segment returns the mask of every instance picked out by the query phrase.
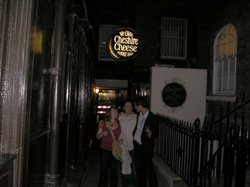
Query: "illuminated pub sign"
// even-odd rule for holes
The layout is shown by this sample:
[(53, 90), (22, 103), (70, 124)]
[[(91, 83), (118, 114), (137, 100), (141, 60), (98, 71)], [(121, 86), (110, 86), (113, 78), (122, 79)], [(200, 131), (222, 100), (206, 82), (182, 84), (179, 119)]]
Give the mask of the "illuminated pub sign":
[(121, 61), (129, 60), (133, 58), (137, 55), (139, 51), (140, 43), (137, 32), (134, 30), (130, 28), (121, 28), (114, 32), (109, 39), (108, 43), (107, 41), (108, 46), (107, 46), (109, 54), (110, 54), (113, 59)]

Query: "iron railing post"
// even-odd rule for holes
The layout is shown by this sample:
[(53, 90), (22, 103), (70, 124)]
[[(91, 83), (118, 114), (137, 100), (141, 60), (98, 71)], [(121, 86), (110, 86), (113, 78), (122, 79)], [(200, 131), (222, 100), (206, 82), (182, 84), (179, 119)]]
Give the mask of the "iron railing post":
[(199, 160), (200, 144), (200, 138), (199, 134), (200, 130), (200, 119), (198, 118), (197, 117), (194, 123), (195, 131), (194, 130), (195, 145), (195, 149), (194, 160), (193, 164), (194, 162), (193, 169), (193, 176), (192, 185), (193, 187), (197, 187), (198, 185), (198, 178), (199, 168), (198, 170), (199, 166)]

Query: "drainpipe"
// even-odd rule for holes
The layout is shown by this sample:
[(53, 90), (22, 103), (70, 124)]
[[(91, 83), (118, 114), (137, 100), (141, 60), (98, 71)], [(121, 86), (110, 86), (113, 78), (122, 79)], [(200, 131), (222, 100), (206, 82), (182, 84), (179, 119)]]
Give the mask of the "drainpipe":
[(66, 62), (66, 69), (65, 73), (66, 81), (66, 87), (65, 85), (66, 91), (65, 102), (64, 110), (67, 116), (66, 127), (66, 149), (65, 154), (66, 152), (65, 165), (65, 175), (67, 175), (70, 159), (71, 154), (70, 143), (70, 126), (71, 114), (70, 110), (71, 106), (71, 96), (72, 90), (71, 92), (72, 74), (72, 69), (73, 49), (73, 40), (74, 26), (76, 14), (74, 13), (70, 13), (67, 17), (68, 21), (69, 35), (68, 54), (68, 58)]
[(61, 93), (62, 73), (63, 62), (64, 40), (64, 33), (65, 11), (65, 0), (57, 0), (56, 10), (55, 37), (55, 52), (54, 61), (51, 68), (52, 89), (51, 94), (51, 101), (50, 124), (49, 144), (48, 161), (48, 169), (45, 180), (45, 187), (58, 187), (60, 183), (59, 164), (59, 148), (60, 114)]

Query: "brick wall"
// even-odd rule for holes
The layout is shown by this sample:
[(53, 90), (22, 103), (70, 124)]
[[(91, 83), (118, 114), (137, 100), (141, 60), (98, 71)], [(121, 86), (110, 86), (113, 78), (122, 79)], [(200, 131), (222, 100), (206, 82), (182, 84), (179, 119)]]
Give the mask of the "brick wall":
[(139, 56), (135, 60), (135, 66), (143, 66), (150, 67), (156, 64), (170, 64), (174, 65), (178, 67), (187, 67), (187, 59), (193, 58), (195, 53), (193, 41), (188, 41), (187, 56), (186, 60), (164, 60), (160, 58), (161, 20), (162, 16), (163, 17), (184, 18), (188, 19), (188, 35), (189, 39), (195, 40), (194, 38), (196, 31), (194, 15), (194, 6), (188, 2), (179, 0), (178, 2), (172, 0), (168, 1), (159, 0), (157, 1), (150, 0), (148, 1), (141, 1), (137, 3), (135, 24), (136, 22), (136, 29), (140, 37), (142, 45), (141, 51)]
[[(237, 90), (236, 96), (241, 97), (243, 92), (250, 96), (250, 88), (249, 84), (250, 80), (250, 75), (248, 70), (250, 70), (250, 3), (245, 0), (241, 1), (231, 0), (224, 0), (196, 1), (196, 4), (192, 4), (194, 1), (176, 1), (170, 0), (166, 1), (160, 0), (156, 1), (151, 0), (147, 1), (138, 1), (136, 8), (136, 29), (141, 39), (142, 46), (140, 54), (135, 60), (135, 66), (140, 67), (145, 66), (150, 67), (156, 64), (172, 64), (176, 67), (191, 67), (187, 65), (191, 58), (194, 68), (208, 69), (208, 79), (207, 90), (209, 96), (212, 92), (212, 79), (213, 57), (213, 50), (214, 40), (218, 31), (226, 24), (233, 24), (236, 28), (238, 33), (237, 78), (236, 84)], [(164, 60), (160, 59), (160, 30), (161, 18), (162, 16), (179, 17), (183, 17), (188, 19), (188, 35), (187, 58), (186, 60)], [(207, 107), (209, 112), (213, 108), (218, 105), (225, 104), (222, 102), (208, 101)]]
[[(197, 21), (197, 49), (196, 58), (200, 68), (204, 68), (208, 69), (208, 95), (211, 95), (212, 91), (212, 79), (213, 57), (213, 50), (214, 40), (218, 31), (226, 24), (232, 24), (236, 27), (238, 34), (238, 44), (237, 67), (236, 96), (240, 102), (243, 92), (247, 93), (246, 94), (246, 98), (250, 99), (250, 85), (249, 87), (250, 76), (249, 72), (250, 68), (250, 29), (250, 3), (245, 1), (238, 2), (234, 0), (229, 1), (216, 1), (202, 4), (198, 10), (197, 15), (198, 20)], [(219, 105), (225, 105), (225, 102), (213, 101), (209, 101), (207, 107), (207, 111), (208, 113), (214, 109)]]

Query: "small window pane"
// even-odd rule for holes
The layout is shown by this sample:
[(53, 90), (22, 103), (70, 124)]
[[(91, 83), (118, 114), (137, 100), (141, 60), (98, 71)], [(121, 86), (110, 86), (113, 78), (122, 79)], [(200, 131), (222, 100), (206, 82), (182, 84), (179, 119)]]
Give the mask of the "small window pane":
[(229, 90), (233, 91), (234, 89), (235, 82), (235, 78), (234, 75), (230, 75), (229, 78)]
[(230, 74), (234, 74), (235, 72), (235, 63), (236, 62), (232, 61), (230, 63)]
[(228, 68), (229, 62), (227, 61), (225, 61), (223, 67), (223, 71), (224, 75), (228, 75), (229, 74), (228, 70), (230, 69)]

